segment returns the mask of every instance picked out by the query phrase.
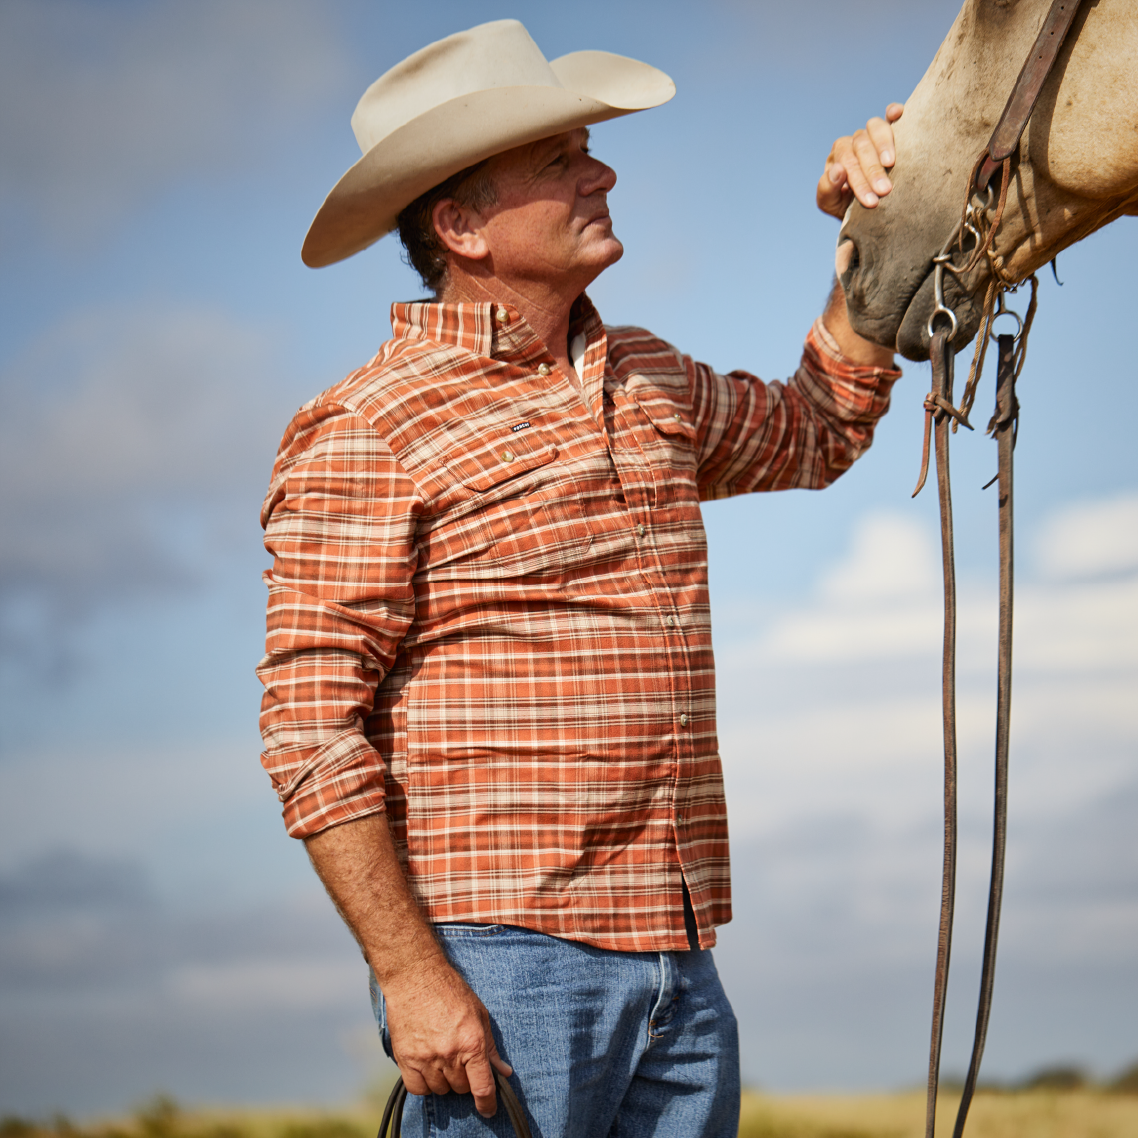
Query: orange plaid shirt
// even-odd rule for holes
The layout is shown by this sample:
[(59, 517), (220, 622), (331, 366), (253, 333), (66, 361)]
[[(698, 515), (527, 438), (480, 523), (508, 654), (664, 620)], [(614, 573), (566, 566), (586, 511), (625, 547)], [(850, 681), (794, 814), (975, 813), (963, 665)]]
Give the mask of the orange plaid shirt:
[(703, 948), (731, 916), (727, 822), (717, 738), (705, 536), (698, 502), (750, 491), (826, 486), (866, 450), (899, 372), (851, 365), (816, 321), (796, 375), (784, 386), (742, 372), (720, 375), (639, 328), (605, 328), (586, 297), (575, 306), (572, 334), (586, 337), (580, 391), (555, 365), (544, 345), (514, 308), (488, 304), (395, 304), (392, 337), (370, 363), (299, 410), (283, 439), (262, 514), (270, 554), (267, 654), (262, 662), (264, 761), (296, 838), (385, 809), (411, 886), (429, 920), (512, 924), (613, 950), (686, 950), (682, 888), (688, 886)]

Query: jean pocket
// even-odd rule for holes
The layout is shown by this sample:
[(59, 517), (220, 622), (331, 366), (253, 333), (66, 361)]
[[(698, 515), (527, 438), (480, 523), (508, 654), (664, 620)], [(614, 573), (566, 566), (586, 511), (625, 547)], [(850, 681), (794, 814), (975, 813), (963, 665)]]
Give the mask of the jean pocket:
[(386, 1022), (386, 1006), (385, 999), (373, 972), (369, 968), (369, 989), (373, 1013), (377, 1023), (381, 1044), (386, 1055), (394, 1061), (394, 1058)]
[(433, 928), (437, 935), (446, 939), (465, 939), (490, 937), (500, 935), (508, 930), (509, 926), (498, 924), (489, 925), (469, 923), (457, 922), (453, 923), (434, 923)]

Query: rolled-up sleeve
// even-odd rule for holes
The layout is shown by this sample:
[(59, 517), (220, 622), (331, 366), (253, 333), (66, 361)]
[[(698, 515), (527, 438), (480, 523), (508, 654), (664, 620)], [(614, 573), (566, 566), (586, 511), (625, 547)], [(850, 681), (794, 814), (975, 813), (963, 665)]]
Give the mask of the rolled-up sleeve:
[(265, 688), (260, 720), (265, 749), (261, 759), (281, 800), (288, 833), (301, 839), (341, 822), (384, 811), (384, 761), (367, 740), (363, 727), (373, 707), (376, 688), (390, 669), (414, 615), (415, 532), (421, 504), (416, 488), (372, 424), (355, 412), (338, 405), (317, 403), (300, 410), (284, 437), (261, 516), (273, 567), (263, 575), (269, 589), (266, 654), (256, 671)]
[(761, 381), (744, 371), (720, 375), (705, 365), (684, 357), (692, 400), (692, 412), (698, 448), (698, 485), (702, 499), (716, 499), (753, 491), (824, 487), (834, 481), (870, 446), (876, 421), (888, 410), (891, 387), (901, 374), (898, 369), (861, 366), (844, 357), (819, 318), (808, 334), (798, 372), (786, 383)]

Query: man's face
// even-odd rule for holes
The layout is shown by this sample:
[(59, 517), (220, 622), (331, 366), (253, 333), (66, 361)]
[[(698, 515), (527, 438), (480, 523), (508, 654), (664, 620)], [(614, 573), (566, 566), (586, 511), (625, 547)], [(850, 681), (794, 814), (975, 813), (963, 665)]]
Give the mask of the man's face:
[(606, 196), (617, 181), (614, 170), (588, 154), (589, 133), (583, 127), (505, 152), (491, 159), (488, 170), (497, 188), (498, 203), (480, 212), (484, 222), (482, 231), (490, 250), (490, 267), (494, 276), (502, 280), (537, 281), (578, 294), (606, 268), (622, 256), (624, 248), (613, 232)]

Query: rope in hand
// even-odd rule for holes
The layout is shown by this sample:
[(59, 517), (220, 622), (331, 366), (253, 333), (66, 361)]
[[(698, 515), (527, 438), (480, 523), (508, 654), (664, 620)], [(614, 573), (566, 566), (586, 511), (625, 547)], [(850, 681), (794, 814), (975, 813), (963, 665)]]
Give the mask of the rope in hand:
[[(402, 1078), (399, 1077), (388, 1098), (378, 1133), (377, 1138), (401, 1138), (401, 1127), (403, 1110), (407, 1094)], [(495, 1069), (494, 1074), (497, 1092), (501, 1103), (505, 1108), (517, 1138), (532, 1138), (523, 1110), (512, 1088), (506, 1078)]]

